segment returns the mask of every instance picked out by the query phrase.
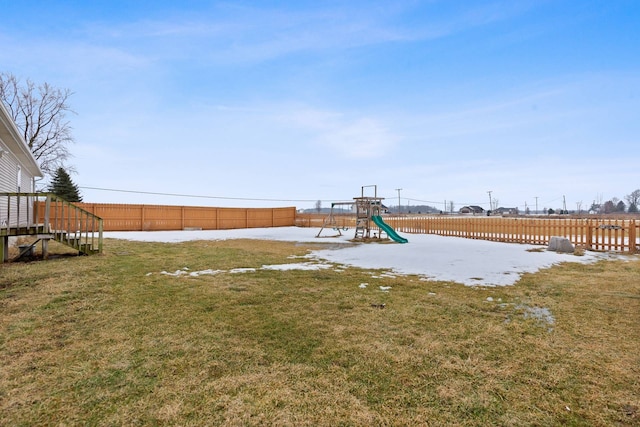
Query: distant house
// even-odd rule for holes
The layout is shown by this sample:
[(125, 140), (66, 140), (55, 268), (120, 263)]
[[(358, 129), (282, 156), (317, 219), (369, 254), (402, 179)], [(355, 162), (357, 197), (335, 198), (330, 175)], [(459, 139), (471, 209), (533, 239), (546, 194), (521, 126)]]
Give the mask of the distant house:
[(519, 212), (518, 208), (511, 208), (499, 207), (493, 211), (493, 214), (498, 215), (517, 215)]
[[(35, 179), (43, 176), (42, 172), (13, 120), (4, 105), (0, 101), (0, 193), (35, 193)], [(2, 195), (0, 199), (0, 227), (21, 225), (33, 219), (27, 217), (29, 211), (28, 206), (32, 201), (27, 197), (15, 198), (11, 200), (10, 196)]]
[(459, 211), (460, 214), (480, 214), (484, 213), (484, 209), (482, 207), (478, 206), (463, 206)]

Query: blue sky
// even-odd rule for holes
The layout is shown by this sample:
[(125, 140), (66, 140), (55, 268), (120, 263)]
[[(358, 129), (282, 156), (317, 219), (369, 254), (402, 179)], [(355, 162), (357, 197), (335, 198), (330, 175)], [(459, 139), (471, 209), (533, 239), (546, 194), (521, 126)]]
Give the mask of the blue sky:
[[(541, 1), (234, 1), (0, 1), (0, 71), (74, 91), (71, 103), (76, 114), (70, 117), (76, 142), (71, 148), (76, 173), (72, 175), (86, 202), (136, 203), (223, 206), (295, 206), (311, 209), (319, 199), (325, 205), (359, 196), (363, 185), (377, 185), (378, 194), (397, 206), (398, 187), (403, 205), (429, 204), (441, 208), (453, 201), (456, 210), (471, 203), (488, 208), (490, 194), (502, 206), (551, 208), (586, 209), (595, 201), (623, 198), (640, 186), (640, 1)], [(150, 193), (181, 194), (201, 197), (164, 196)]]

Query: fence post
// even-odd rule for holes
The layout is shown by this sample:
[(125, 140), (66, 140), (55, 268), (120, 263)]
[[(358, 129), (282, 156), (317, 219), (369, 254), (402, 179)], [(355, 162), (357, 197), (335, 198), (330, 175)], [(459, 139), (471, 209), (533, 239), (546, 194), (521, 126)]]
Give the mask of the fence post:
[(635, 254), (637, 249), (636, 246), (636, 224), (635, 219), (631, 219), (633, 220), (630, 220), (628, 237), (629, 241), (629, 253), (631, 254)]
[(99, 253), (103, 253), (103, 232), (104, 230), (103, 225), (103, 221), (104, 220), (100, 219), (98, 221), (98, 230), (99, 234), (98, 247)]
[(3, 263), (7, 262), (9, 259), (9, 236), (7, 235), (5, 236), (1, 236), (0, 239), (0, 257)]

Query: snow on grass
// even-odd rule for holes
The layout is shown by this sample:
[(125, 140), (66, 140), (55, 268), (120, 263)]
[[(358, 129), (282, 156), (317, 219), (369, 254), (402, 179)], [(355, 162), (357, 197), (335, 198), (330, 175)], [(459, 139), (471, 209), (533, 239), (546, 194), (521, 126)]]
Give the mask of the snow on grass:
[[(180, 242), (196, 240), (260, 239), (264, 240), (331, 243), (331, 247), (314, 251), (308, 255), (309, 262), (261, 267), (265, 269), (314, 269), (329, 268), (332, 264), (371, 269), (386, 269), (385, 275), (416, 275), (425, 281), (450, 281), (470, 285), (495, 286), (513, 285), (525, 273), (532, 273), (559, 263), (567, 262), (590, 263), (612, 256), (604, 253), (587, 252), (582, 256), (564, 254), (543, 250), (531, 251), (541, 247), (530, 245), (503, 243), (461, 238), (419, 234), (411, 235), (410, 244), (351, 243), (352, 233), (330, 238), (316, 238), (317, 229), (292, 227), (228, 230), (139, 232), (106, 232), (103, 237), (137, 241), (160, 242)], [(198, 272), (172, 273), (172, 275), (184, 275)]]

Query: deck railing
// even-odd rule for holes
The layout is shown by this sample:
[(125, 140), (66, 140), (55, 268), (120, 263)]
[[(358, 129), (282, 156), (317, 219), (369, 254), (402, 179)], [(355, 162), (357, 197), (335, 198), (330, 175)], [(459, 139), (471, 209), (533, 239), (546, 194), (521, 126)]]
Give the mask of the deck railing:
[(0, 235), (5, 236), (32, 235), (47, 232), (45, 225), (42, 221), (37, 221), (42, 215), (41, 209), (45, 207), (38, 202), (41, 200), (46, 200), (47, 194), (43, 193), (14, 193), (4, 192), (0, 194)]
[(91, 253), (102, 252), (103, 232), (103, 222), (101, 218), (51, 193), (6, 193), (0, 193), (0, 236), (4, 237), (15, 236), (35, 236), (43, 240), (53, 239), (72, 247), (83, 253)]
[(99, 217), (53, 194), (48, 194), (44, 202), (45, 206), (45, 210), (37, 209), (44, 214), (41, 218), (44, 223), (48, 225), (48, 232), (53, 236), (55, 240), (66, 244), (77, 249), (81, 252), (89, 254), (102, 252), (103, 233), (103, 220)]

